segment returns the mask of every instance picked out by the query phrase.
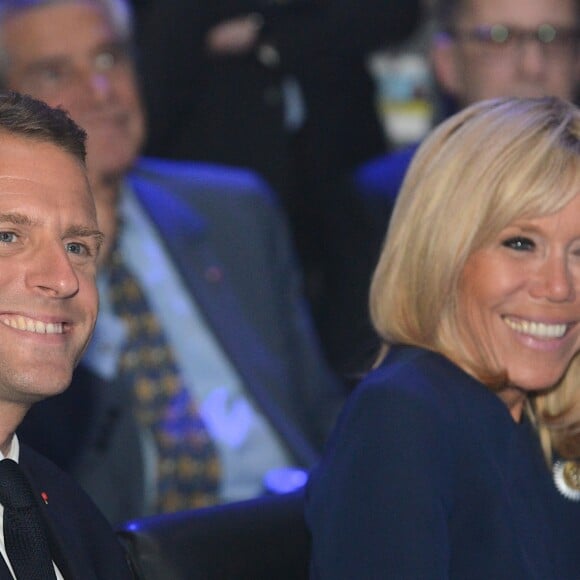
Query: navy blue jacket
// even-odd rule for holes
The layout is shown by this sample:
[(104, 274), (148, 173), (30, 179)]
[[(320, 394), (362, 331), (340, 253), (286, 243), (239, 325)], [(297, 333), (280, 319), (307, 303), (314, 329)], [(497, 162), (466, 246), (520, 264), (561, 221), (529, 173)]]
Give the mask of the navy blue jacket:
[(349, 401), (323, 460), (310, 480), (306, 515), (313, 537), (312, 577), (317, 579), (476, 580), (571, 580), (580, 578), (580, 503), (565, 499), (556, 489), (541, 452), (537, 435), (528, 420), (516, 423), (499, 397), (440, 355), (415, 348), (401, 347), (392, 349), (385, 362), (364, 381)]

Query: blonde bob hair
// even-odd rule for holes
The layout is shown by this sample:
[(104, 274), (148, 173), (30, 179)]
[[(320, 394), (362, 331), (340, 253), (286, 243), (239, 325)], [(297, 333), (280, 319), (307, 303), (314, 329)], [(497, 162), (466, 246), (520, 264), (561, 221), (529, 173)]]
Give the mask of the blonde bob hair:
[[(562, 210), (580, 191), (580, 111), (573, 105), (556, 98), (526, 99), (502, 98), (476, 103), (455, 115), (435, 129), (418, 150), (408, 171), (393, 212), (383, 249), (371, 283), (370, 306), (372, 321), (384, 344), (379, 362), (392, 344), (414, 345), (441, 353), (494, 389), (506, 387), (506, 374), (482, 353), (475, 361), (464, 348), (459, 334), (458, 297), (459, 281), (468, 257), (491, 242), (505, 228), (517, 220), (546, 216)], [(546, 454), (554, 447), (562, 453), (579, 430), (579, 405), (574, 407), (575, 398), (580, 398), (580, 358), (576, 355), (559, 384), (536, 397), (530, 407), (532, 417), (537, 419)], [(573, 451), (580, 455), (580, 446)]]

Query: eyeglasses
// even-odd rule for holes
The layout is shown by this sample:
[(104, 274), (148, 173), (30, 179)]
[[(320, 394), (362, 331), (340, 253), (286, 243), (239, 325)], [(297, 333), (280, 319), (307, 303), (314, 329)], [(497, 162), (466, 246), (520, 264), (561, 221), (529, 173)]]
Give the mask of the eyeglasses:
[(580, 29), (572, 28), (557, 28), (549, 24), (543, 24), (534, 29), (526, 29), (506, 26), (501, 24), (486, 26), (479, 26), (469, 29), (451, 28), (446, 31), (448, 35), (456, 40), (460, 41), (477, 43), (481, 50), (483, 56), (495, 57), (519, 55), (525, 42), (537, 43), (542, 49), (544, 56), (549, 59), (568, 58), (577, 50), (580, 37)]

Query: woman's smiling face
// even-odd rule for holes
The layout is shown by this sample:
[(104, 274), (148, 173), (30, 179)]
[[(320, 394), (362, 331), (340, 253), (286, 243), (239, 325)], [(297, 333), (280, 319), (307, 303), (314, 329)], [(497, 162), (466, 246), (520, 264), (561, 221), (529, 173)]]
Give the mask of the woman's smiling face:
[(475, 361), (481, 360), (481, 356), (493, 366), (492, 371), (504, 371), (521, 396), (514, 396), (513, 388), (505, 397), (514, 417), (519, 417), (526, 392), (544, 389), (553, 385), (561, 378), (571, 360), (580, 348), (580, 193), (558, 213), (539, 218), (519, 220), (502, 230), (492, 242), (474, 253), (468, 258), (460, 280), (459, 291), (459, 314), (461, 338)]

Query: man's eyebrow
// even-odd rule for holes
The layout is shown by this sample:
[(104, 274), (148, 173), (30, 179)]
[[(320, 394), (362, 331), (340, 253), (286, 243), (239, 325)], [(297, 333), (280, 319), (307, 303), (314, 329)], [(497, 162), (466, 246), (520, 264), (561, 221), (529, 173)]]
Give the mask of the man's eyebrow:
[(104, 51), (125, 52), (130, 53), (130, 44), (128, 41), (120, 39), (112, 39), (112, 40), (104, 42), (97, 46), (94, 52), (99, 53)]
[(27, 215), (16, 212), (11, 212), (9, 213), (0, 213), (0, 223), (10, 223), (16, 225), (25, 225), (30, 226), (36, 223)]
[(71, 225), (64, 233), (64, 238), (76, 237), (87, 238), (93, 238), (99, 248), (102, 244), (105, 237), (103, 233), (99, 230), (90, 228), (80, 225)]
[(43, 59), (34, 61), (27, 64), (24, 68), (25, 74), (35, 73), (39, 72), (51, 67), (60, 66), (67, 64), (67, 58), (62, 56), (50, 56)]
[[(65, 238), (75, 237), (88, 238), (93, 238), (99, 247), (101, 246), (104, 240), (105, 236), (100, 230), (81, 225), (73, 225), (68, 227), (63, 236)], [(37, 224), (38, 222), (32, 219), (30, 216), (16, 212), (12, 212), (8, 213), (0, 213), (0, 224), (5, 223), (10, 223), (16, 225), (32, 226)]]

